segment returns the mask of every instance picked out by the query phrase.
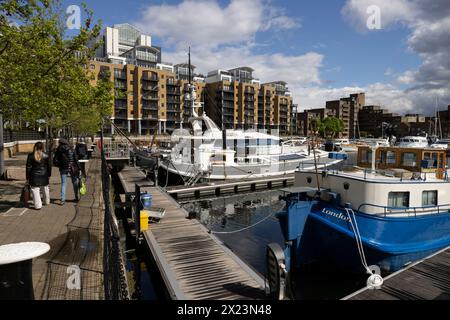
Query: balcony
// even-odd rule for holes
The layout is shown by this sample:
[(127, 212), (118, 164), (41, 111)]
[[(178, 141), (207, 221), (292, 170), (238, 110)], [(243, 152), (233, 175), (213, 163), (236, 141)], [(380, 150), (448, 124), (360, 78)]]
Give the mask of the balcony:
[(181, 113), (181, 111), (180, 107), (174, 106), (172, 106), (168, 105), (167, 108), (167, 113)]
[(127, 83), (125, 82), (121, 82), (115, 81), (114, 86), (115, 89), (123, 90), (127, 90)]
[(115, 109), (118, 110), (127, 110), (127, 106), (128, 107), (126, 102), (127, 101), (119, 100), (115, 102)]
[(169, 79), (168, 81), (167, 79), (166, 85), (169, 86), (177, 86), (177, 82), (175, 80)]
[(226, 87), (220, 88), (217, 90), (217, 93), (225, 92), (229, 93), (233, 93), (234, 95), (234, 87), (230, 87), (224, 86)]
[(144, 95), (146, 94), (142, 95), (142, 99), (148, 101), (159, 101), (159, 97), (156, 95)]
[(114, 114), (114, 118), (119, 119), (128, 119), (128, 113), (127, 111), (119, 110), (115, 110)]
[(145, 110), (154, 111), (158, 111), (158, 104), (154, 104), (144, 103), (142, 105), (142, 109)]
[(159, 91), (159, 87), (157, 86), (146, 85), (142, 85), (142, 90), (144, 91), (157, 92)]
[(154, 75), (150, 75), (150, 76), (145, 74), (142, 76), (142, 80), (146, 81), (157, 82), (158, 82), (159, 78), (158, 80), (158, 76)]
[(181, 120), (180, 116), (175, 115), (167, 114), (166, 120), (169, 121), (171, 121), (180, 122)]
[[(234, 103), (234, 95), (227, 94), (223, 94), (223, 100), (228, 101), (233, 101)], [(219, 98), (220, 100), (220, 97)]]
[[(150, 119), (157, 120), (158, 118), (158, 112), (153, 112), (143, 111), (142, 114), (142, 118), (145, 119)], [(144, 129), (145, 129), (143, 125), (142, 127)]]
[(181, 99), (178, 97), (167, 97), (166, 99), (167, 103), (172, 103), (179, 104), (181, 103)]
[(167, 88), (167, 95), (172, 95), (181, 96), (181, 94), (180, 89)]
[(119, 72), (115, 71), (114, 73), (114, 77), (115, 79), (119, 79), (126, 80), (127, 79), (127, 75), (126, 72)]

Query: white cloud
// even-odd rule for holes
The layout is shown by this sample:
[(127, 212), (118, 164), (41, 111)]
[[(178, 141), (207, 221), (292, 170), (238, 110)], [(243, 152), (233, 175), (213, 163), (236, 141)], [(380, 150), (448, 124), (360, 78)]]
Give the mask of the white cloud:
[[(310, 85), (321, 85), (320, 70), (323, 62), (324, 56), (314, 52), (307, 53), (303, 55), (291, 56), (279, 53), (275, 54), (254, 54), (251, 49), (251, 46), (244, 46), (230, 47), (232, 46), (218, 49), (204, 50), (204, 48), (194, 47), (192, 50), (192, 63), (197, 67), (196, 72), (205, 74), (209, 71), (220, 69), (229, 69), (241, 66), (248, 66), (255, 69), (254, 76), (260, 79), (263, 83), (280, 80), (286, 81), (294, 95), (295, 101), (299, 102), (303, 100), (303, 87)], [(187, 59), (187, 53), (183, 51), (179, 51), (172, 53), (165, 53), (165, 59), (176, 62), (185, 62)]]
[(348, 0), (343, 8), (341, 12), (345, 19), (359, 31), (362, 32), (368, 32), (367, 25), (367, 21), (371, 14), (367, 12), (368, 8), (372, 6), (376, 6), (380, 8), (381, 20), (381, 28), (385, 29), (396, 23), (413, 22), (416, 18), (417, 14), (417, 10), (412, 4), (410, 0)]
[(244, 43), (253, 40), (257, 31), (278, 30), (283, 30), (301, 27), (298, 19), (288, 17), (283, 9), (275, 7), (265, 0), (231, 0), (227, 6), (222, 8), (216, 0), (185, 0), (176, 5), (150, 5), (145, 8), (139, 21), (134, 23), (144, 32), (161, 38), (166, 45), (175, 45), (180, 48), (189, 45), (213, 48), (223, 44), (227, 45)]
[(342, 12), (344, 18), (350, 22), (358, 31), (364, 30), (368, 15), (366, 10), (369, 5), (378, 5), (381, 9), (382, 28), (384, 28), (396, 23), (403, 23), (411, 32), (407, 41), (409, 49), (421, 57), (422, 63), (418, 69), (405, 71), (394, 79), (398, 84), (411, 86), (404, 93), (404, 97), (397, 100), (398, 105), (404, 105), (407, 109), (411, 104), (415, 111), (429, 114), (434, 111), (434, 101), (437, 96), (445, 103), (450, 103), (450, 91), (449, 87), (450, 77), (450, 7), (447, 0), (347, 0)]

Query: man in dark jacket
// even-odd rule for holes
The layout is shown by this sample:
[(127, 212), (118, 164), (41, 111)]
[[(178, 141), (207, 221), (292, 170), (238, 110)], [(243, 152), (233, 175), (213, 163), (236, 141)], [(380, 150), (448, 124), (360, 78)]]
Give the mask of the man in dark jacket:
[(75, 196), (75, 201), (79, 201), (79, 175), (80, 171), (77, 157), (74, 151), (66, 139), (60, 139), (58, 148), (57, 149), (53, 161), (55, 166), (59, 168), (61, 176), (61, 200), (60, 205), (64, 205), (66, 200), (67, 177), (70, 176), (72, 181), (73, 189)]

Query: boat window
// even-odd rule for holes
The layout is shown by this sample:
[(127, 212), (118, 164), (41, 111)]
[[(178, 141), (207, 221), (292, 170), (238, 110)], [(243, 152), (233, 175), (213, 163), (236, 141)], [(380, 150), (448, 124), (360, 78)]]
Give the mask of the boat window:
[(417, 165), (417, 156), (415, 153), (411, 153), (407, 152), (406, 153), (402, 153), (402, 166), (411, 167), (416, 167)]
[(381, 154), (381, 163), (388, 165), (395, 165), (396, 161), (396, 156), (395, 152), (391, 151), (382, 151)]
[(409, 207), (409, 197), (410, 193), (408, 192), (390, 192), (388, 196), (388, 206), (394, 208), (405, 208)]
[(422, 205), (425, 206), (436, 206), (437, 204), (437, 191), (435, 190), (431, 190), (433, 191), (423, 191), (422, 196)]
[(361, 162), (364, 163), (371, 163), (372, 159), (372, 150), (362, 150), (361, 157)]

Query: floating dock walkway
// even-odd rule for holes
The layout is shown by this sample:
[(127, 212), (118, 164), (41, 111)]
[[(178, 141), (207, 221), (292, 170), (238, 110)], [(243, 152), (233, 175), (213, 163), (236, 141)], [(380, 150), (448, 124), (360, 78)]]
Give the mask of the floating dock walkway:
[(383, 286), (380, 290), (371, 290), (366, 288), (344, 298), (343, 300), (450, 300), (450, 246), (448, 248), (393, 274), (385, 278)]
[[(147, 246), (158, 267), (171, 298), (175, 300), (203, 300), (210, 299), (217, 300), (229, 299), (233, 300), (264, 299), (264, 279), (255, 272), (232, 252), (218, 239), (207, 230), (201, 223), (194, 219), (187, 219), (188, 213), (168, 194), (158, 187), (142, 187), (140, 192), (145, 191), (151, 194), (154, 207), (162, 208), (166, 210), (165, 216), (160, 223), (150, 225), (148, 230), (143, 232), (144, 238)], [(136, 184), (144, 185), (148, 184), (144, 174), (136, 168), (127, 167), (119, 173), (119, 178), (126, 193), (134, 193)]]
[(220, 181), (207, 183), (197, 184), (193, 186), (178, 186), (167, 188), (165, 191), (175, 199), (190, 198), (197, 198), (214, 195), (218, 196), (226, 194), (237, 194), (237, 193), (271, 189), (279, 187), (287, 187), (294, 184), (294, 174), (289, 174), (289, 175), (252, 179), (244, 179), (233, 181)]

